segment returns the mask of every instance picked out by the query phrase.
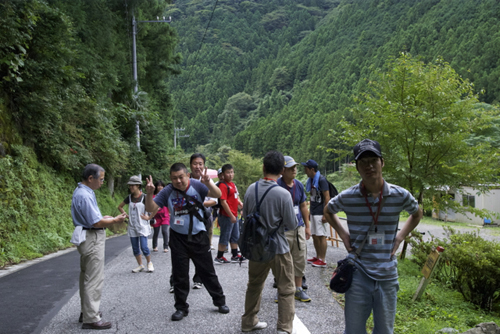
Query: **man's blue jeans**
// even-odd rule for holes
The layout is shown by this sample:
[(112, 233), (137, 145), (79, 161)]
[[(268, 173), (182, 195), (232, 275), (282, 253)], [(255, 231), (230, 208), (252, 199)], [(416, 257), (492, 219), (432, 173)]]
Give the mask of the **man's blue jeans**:
[(399, 284), (397, 279), (386, 281), (376, 281), (370, 278), (358, 268), (354, 273), (352, 283), (350, 288), (345, 295), (345, 334), (366, 334), (366, 321), (373, 310), (374, 328), (372, 334), (393, 334), (397, 302), (397, 293), (399, 289)]

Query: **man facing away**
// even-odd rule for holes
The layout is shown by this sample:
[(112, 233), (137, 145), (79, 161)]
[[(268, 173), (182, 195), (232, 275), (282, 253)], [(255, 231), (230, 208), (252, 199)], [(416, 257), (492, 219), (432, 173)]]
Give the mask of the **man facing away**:
[(297, 167), (298, 163), (290, 156), (284, 156), (285, 163), (282, 177), (278, 179), (277, 183), (289, 192), (292, 198), (295, 213), (297, 220), (297, 227), (292, 230), (286, 230), (285, 235), (289, 245), (293, 261), (295, 277), (295, 299), (304, 302), (310, 302), (311, 298), (307, 294), (302, 287), (302, 279), (305, 274), (306, 258), (306, 240), (309, 240), (311, 233), (309, 222), (309, 215), (306, 202), (306, 197), (304, 188), (301, 182), (294, 179), (297, 173)]
[(112, 327), (111, 323), (102, 321), (99, 309), (100, 305), (104, 275), (106, 228), (113, 224), (125, 222), (126, 214), (122, 214), (116, 217), (106, 216), (102, 216), (97, 203), (94, 191), (100, 188), (104, 181), (105, 171), (101, 166), (94, 164), (89, 164), (84, 169), (82, 175), (82, 180), (74, 191), (72, 199), (71, 210), (72, 217), (75, 227), (82, 229), (86, 239), (78, 245), (77, 248), (80, 255), (80, 263), (81, 271), (79, 281), (79, 287), (81, 302), (81, 312), (79, 322), (83, 322), (82, 329), (108, 329)]
[[(189, 214), (189, 204), (183, 193), (202, 204), (206, 196), (220, 198), (220, 191), (211, 180), (206, 169), (200, 181), (189, 178), (186, 166), (181, 163), (174, 163), (170, 169), (170, 178), (172, 183), (168, 185), (153, 199), (154, 187), (152, 177), (147, 178), (146, 211), (155, 212), (160, 207), (168, 206), (170, 213), (170, 220), (171, 232), (169, 244), (171, 250), (172, 276), (176, 312), (171, 317), (172, 321), (179, 321), (189, 314), (189, 305), (186, 301), (189, 293), (189, 260), (191, 259), (202, 282), (211, 296), (220, 313), (229, 313), (229, 309), (226, 305), (224, 293), (216, 275), (211, 255), (209, 241), (205, 225), (193, 214)], [(201, 209), (196, 209), (201, 219), (204, 213)], [(196, 204), (190, 201), (191, 204)]]
[[(220, 228), (220, 235), (217, 256), (214, 261), (217, 264), (233, 263), (240, 262), (240, 258), (244, 259), (238, 253), (239, 225), (237, 222), (238, 211), (238, 207), (241, 203), (236, 186), (232, 181), (234, 177), (234, 168), (229, 164), (222, 165), (222, 172), (224, 176), (224, 180), (218, 184), (221, 191), (221, 195), (220, 199), (221, 203), (221, 207), (219, 211), (218, 220)], [(232, 256), (230, 262), (223, 256), (224, 252), (228, 246), (228, 242), (230, 245)]]
[[(269, 271), (272, 267), (277, 282), (278, 294), (278, 312), (277, 333), (292, 333), (293, 327), (293, 320), (295, 312), (294, 295), (295, 290), (293, 262), (288, 243), (285, 236), (285, 229), (294, 230), (297, 225), (292, 199), (289, 192), (281, 187), (277, 186), (270, 190), (260, 207), (260, 213), (261, 221), (267, 226), (268, 230), (276, 230), (277, 244), (276, 256), (269, 262), (262, 263), (250, 260), (248, 270), (249, 279), (245, 299), (245, 312), (242, 318), (242, 332), (267, 328), (267, 323), (258, 321), (257, 313), (259, 312), (262, 292)], [(280, 152), (270, 150), (263, 159), (263, 170), (264, 178), (249, 186), (245, 195), (243, 207), (243, 217), (255, 212), (257, 200), (260, 200), (268, 188), (276, 184), (279, 175), (283, 172), (284, 158)], [(255, 198), (255, 188), (258, 182), (258, 199)]]
[(327, 225), (327, 221), (323, 215), (323, 210), (330, 199), (329, 186), (325, 177), (321, 175), (318, 169), (318, 164), (313, 160), (308, 160), (306, 163), (300, 163), (304, 166), (305, 172), (308, 177), (306, 188), (307, 192), (310, 192), (310, 214), (311, 232), (313, 240), (313, 244), (316, 252), (316, 256), (307, 260), (307, 262), (312, 264), (313, 267), (325, 268), (327, 266), (326, 261), (327, 242), (326, 239), (329, 230)]
[[(373, 333), (384, 334), (392, 334), (393, 330), (397, 303), (398, 280), (396, 252), (400, 244), (405, 238), (418, 224), (422, 216), (422, 212), (413, 196), (404, 188), (386, 182), (381, 174), (384, 163), (379, 143), (369, 139), (365, 139), (357, 144), (353, 149), (357, 169), (362, 179), (360, 183), (342, 192), (330, 201), (323, 212), (328, 221), (339, 234), (356, 267), (351, 285), (345, 296), (345, 334), (352, 334), (366, 333), (366, 322), (372, 311), (374, 323)], [(406, 211), (411, 215), (398, 233), (399, 217), (402, 210)], [(347, 216), (348, 232), (342, 226), (336, 213), (343, 210)], [(353, 253), (361, 244), (367, 235), (367, 240), (358, 258)]]

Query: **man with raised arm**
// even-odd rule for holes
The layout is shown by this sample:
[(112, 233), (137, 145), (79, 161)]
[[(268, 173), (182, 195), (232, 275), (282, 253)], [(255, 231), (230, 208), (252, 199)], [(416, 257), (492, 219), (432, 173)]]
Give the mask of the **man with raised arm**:
[(89, 164), (83, 169), (82, 180), (74, 191), (72, 199), (71, 211), (75, 232), (71, 242), (76, 243), (80, 258), (81, 271), (79, 281), (79, 287), (81, 302), (81, 311), (79, 322), (83, 322), (82, 329), (108, 329), (112, 327), (111, 322), (104, 322), (101, 318), (102, 314), (99, 310), (103, 286), (104, 276), (106, 228), (113, 224), (125, 222), (126, 214), (122, 214), (116, 217), (108, 216), (103, 217), (99, 209), (94, 191), (100, 188), (104, 181), (105, 171), (101, 166), (94, 164)]
[(209, 241), (203, 218), (204, 213), (202, 208), (193, 210), (193, 206), (203, 206), (203, 201), (207, 196), (217, 198), (221, 195), (219, 188), (212, 182), (205, 169), (201, 181), (189, 178), (186, 166), (181, 163), (174, 163), (170, 169), (170, 178), (172, 183), (167, 186), (153, 198), (154, 186), (152, 177), (147, 178), (146, 190), (148, 194), (146, 198), (146, 210), (153, 213), (160, 207), (169, 206), (171, 233), (169, 244), (171, 251), (172, 273), (176, 312), (171, 316), (172, 321), (179, 321), (189, 314), (189, 305), (186, 301), (189, 293), (189, 260), (191, 259), (202, 282), (211, 296), (220, 313), (229, 313), (229, 309), (226, 304), (224, 294), (215, 271), (211, 255)]
[[(366, 322), (372, 311), (374, 323), (373, 333), (386, 334), (393, 334), (397, 302), (398, 278), (396, 252), (400, 244), (405, 238), (418, 224), (422, 216), (422, 212), (413, 196), (404, 188), (386, 182), (381, 174), (384, 163), (380, 145), (377, 141), (366, 139), (357, 144), (353, 150), (357, 169), (362, 179), (360, 183), (344, 191), (329, 201), (324, 210), (325, 217), (342, 239), (351, 259), (356, 267), (350, 288), (345, 295), (345, 334), (366, 333)], [(411, 215), (398, 233), (400, 212), (406, 210)], [(348, 230), (344, 229), (336, 213), (340, 211), (345, 211), (347, 218)], [(367, 238), (358, 258), (354, 252), (363, 242)]]
[[(246, 332), (267, 328), (267, 322), (260, 322), (257, 316), (260, 309), (261, 296), (265, 281), (271, 268), (275, 276), (278, 290), (278, 310), (277, 333), (281, 334), (292, 333), (295, 310), (294, 295), (295, 290), (293, 261), (288, 243), (285, 236), (285, 228), (292, 231), (297, 225), (292, 199), (288, 191), (277, 185), (277, 181), (283, 170), (285, 162), (282, 154), (277, 151), (269, 151), (263, 159), (263, 178), (249, 186), (245, 194), (243, 208), (243, 218), (255, 212), (257, 201), (261, 201), (264, 194), (269, 188), (274, 186), (269, 192), (260, 205), (260, 214), (261, 220), (270, 232), (276, 230), (277, 246), (275, 257), (271, 260), (263, 263), (249, 260), (248, 275), (249, 279), (245, 299), (245, 312), (242, 318), (241, 330)], [(258, 184), (258, 198), (255, 197), (255, 188)]]

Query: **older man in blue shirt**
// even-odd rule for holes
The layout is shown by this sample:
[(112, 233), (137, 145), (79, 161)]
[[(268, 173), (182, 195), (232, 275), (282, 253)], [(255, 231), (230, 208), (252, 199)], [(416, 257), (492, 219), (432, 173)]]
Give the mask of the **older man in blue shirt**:
[(81, 272), (79, 281), (81, 304), (80, 322), (83, 322), (82, 329), (108, 329), (112, 327), (111, 322), (103, 322), (99, 310), (104, 274), (104, 255), (106, 234), (105, 228), (113, 224), (122, 222), (126, 219), (126, 214), (122, 214), (116, 217), (106, 216), (102, 216), (97, 204), (96, 197), (94, 191), (100, 188), (104, 181), (105, 170), (97, 164), (89, 164), (84, 169), (82, 175), (82, 181), (75, 190), (72, 198), (71, 213), (75, 227), (82, 227), (84, 235), (77, 248), (81, 256), (80, 261)]

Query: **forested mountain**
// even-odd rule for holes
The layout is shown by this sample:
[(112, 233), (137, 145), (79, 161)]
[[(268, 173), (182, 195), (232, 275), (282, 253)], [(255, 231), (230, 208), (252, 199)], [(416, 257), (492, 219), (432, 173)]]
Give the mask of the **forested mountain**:
[[(177, 41), (174, 30), (166, 23), (139, 23), (137, 42), (139, 94), (133, 94), (132, 60), (132, 17), (134, 12), (138, 20), (153, 20), (164, 13), (166, 1), (113, 0), (26, 0), (22, 1), (1, 1), (0, 6), (0, 80), (1, 142), (7, 154), (12, 154), (16, 143), (33, 149), (39, 161), (59, 172), (79, 173), (82, 167), (91, 160), (105, 167), (111, 177), (121, 175), (124, 171), (136, 173), (144, 169), (159, 169), (164, 167), (167, 148), (173, 139), (165, 130), (173, 128), (169, 111), (169, 95), (164, 82), (168, 75), (176, 73), (173, 67), (181, 58), (173, 53)], [(141, 152), (136, 149), (135, 120), (142, 121), (143, 134)]]
[[(226, 0), (217, 2), (212, 21), (208, 24), (216, 1), (192, 1), (185, 0), (170, 5), (167, 12), (174, 20), (180, 39), (178, 49), (183, 56), (183, 74), (169, 80), (169, 87), (176, 105), (175, 114), (190, 137), (182, 140), (183, 147), (189, 151), (197, 145), (211, 143), (214, 151), (221, 145), (228, 145), (258, 157), (270, 149), (277, 148), (299, 160), (314, 158), (329, 170), (333, 169), (332, 160), (335, 156), (318, 147), (334, 145), (328, 135), (330, 129), (337, 129), (337, 122), (343, 116), (349, 116), (354, 103), (353, 97), (366, 90), (369, 79), (375, 68), (383, 68), (390, 57), (397, 57), (400, 52), (407, 52), (427, 62), (440, 56), (462, 76), (473, 83), (481, 101), (494, 105), (500, 100), (500, 3), (495, 0), (393, 0), (297, 1), (287, 0), (253, 1)], [(201, 50), (197, 51), (208, 25), (208, 29)]]

